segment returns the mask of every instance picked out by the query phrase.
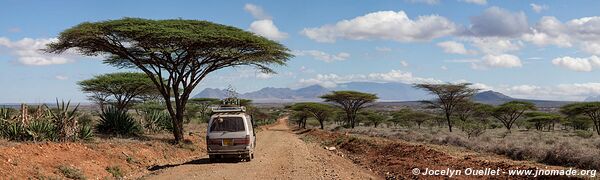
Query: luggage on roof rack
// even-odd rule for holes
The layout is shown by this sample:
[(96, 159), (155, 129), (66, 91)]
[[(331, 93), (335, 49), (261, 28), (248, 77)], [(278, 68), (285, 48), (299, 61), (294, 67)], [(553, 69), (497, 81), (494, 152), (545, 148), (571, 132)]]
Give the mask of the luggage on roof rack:
[(217, 113), (234, 112), (246, 112), (246, 108), (242, 106), (220, 106), (218, 107), (213, 107), (212, 110), (213, 113)]

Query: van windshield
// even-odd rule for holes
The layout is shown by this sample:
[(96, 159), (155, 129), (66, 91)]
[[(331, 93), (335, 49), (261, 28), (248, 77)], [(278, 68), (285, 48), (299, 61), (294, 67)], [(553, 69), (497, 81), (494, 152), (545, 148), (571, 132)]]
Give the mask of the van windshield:
[[(231, 132), (245, 131), (244, 120), (240, 117), (218, 117), (214, 119), (213, 119), (212, 123), (210, 127), (210, 132), (222, 131)], [(221, 122), (220, 118), (221, 119), (223, 120)]]

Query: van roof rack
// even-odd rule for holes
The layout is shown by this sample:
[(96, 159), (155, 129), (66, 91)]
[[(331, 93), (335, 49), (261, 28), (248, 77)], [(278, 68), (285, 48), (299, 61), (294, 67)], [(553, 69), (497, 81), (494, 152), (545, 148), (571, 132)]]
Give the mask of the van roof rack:
[(246, 112), (246, 108), (242, 106), (220, 106), (218, 107), (212, 107), (212, 112), (215, 113), (219, 113), (236, 112)]

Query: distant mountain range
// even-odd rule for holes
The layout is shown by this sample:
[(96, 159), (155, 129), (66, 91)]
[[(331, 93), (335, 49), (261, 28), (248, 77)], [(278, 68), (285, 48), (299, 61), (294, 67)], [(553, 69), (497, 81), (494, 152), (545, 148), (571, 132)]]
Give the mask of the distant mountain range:
[[(298, 89), (266, 87), (257, 91), (240, 94), (240, 98), (251, 99), (255, 102), (262, 103), (290, 102), (323, 101), (318, 97), (331, 91), (346, 90), (351, 90), (377, 94), (380, 101), (413, 101), (428, 100), (434, 97), (423, 90), (415, 88), (411, 84), (397, 83), (354, 82), (338, 84), (336, 88), (326, 88), (319, 85), (314, 85)], [(500, 104), (514, 100), (519, 100), (531, 102), (539, 106), (548, 107), (557, 107), (569, 103), (565, 101), (551, 101), (541, 100), (519, 99), (510, 97), (499, 92), (491, 91), (486, 91), (475, 94), (474, 101), (489, 104)], [(228, 96), (224, 89), (207, 88), (194, 96), (196, 98), (217, 98), (222, 99)]]

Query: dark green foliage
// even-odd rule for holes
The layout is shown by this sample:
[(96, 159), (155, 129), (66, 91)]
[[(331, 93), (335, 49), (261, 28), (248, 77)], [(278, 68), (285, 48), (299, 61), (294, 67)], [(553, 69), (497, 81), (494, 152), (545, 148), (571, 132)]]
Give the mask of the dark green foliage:
[(383, 123), (388, 120), (388, 116), (383, 114), (379, 112), (369, 111), (362, 111), (361, 113), (360, 111), (358, 118), (360, 122), (366, 122), (367, 125), (372, 125), (376, 128), (379, 124)]
[(561, 112), (569, 117), (573, 117), (581, 115), (587, 116), (593, 123), (594, 124), (594, 128), (599, 136), (600, 134), (600, 102), (581, 102), (579, 103), (574, 103), (566, 105), (562, 107), (561, 108)]
[(107, 134), (122, 135), (124, 136), (137, 135), (141, 133), (141, 128), (138, 122), (125, 111), (122, 111), (117, 108), (111, 106), (103, 110), (100, 116), (101, 119), (95, 129), (100, 133)]
[(39, 141), (54, 140), (58, 137), (57, 132), (58, 134), (58, 130), (57, 128), (53, 122), (45, 119), (39, 119), (37, 120), (31, 121), (25, 131), (26, 131), (27, 135), (27, 139), (30, 139), (34, 141)]
[[(331, 117), (333, 109), (330, 105), (319, 103), (309, 102), (306, 102), (302, 103), (297, 103), (291, 106), (290, 109), (294, 111), (302, 111), (308, 114), (316, 119), (319, 123), (321, 129), (324, 129), (324, 122), (328, 120)], [(306, 119), (303, 119), (305, 124)]]
[(149, 131), (154, 133), (165, 130), (172, 131), (173, 129), (170, 116), (167, 112), (163, 111), (153, 111), (146, 113), (144, 116), (145, 121), (144, 128)]
[(334, 91), (319, 97), (325, 100), (325, 102), (331, 102), (335, 103), (346, 113), (346, 117), (347, 123), (353, 128), (355, 127), (357, 115), (357, 112), (362, 109), (369, 104), (374, 102), (379, 98), (374, 94), (372, 94), (354, 91)]
[(511, 101), (506, 103), (505, 103), (495, 108), (492, 112), (492, 116), (499, 120), (505, 127), (508, 131), (509, 132), (510, 132), (513, 125), (526, 111), (530, 111), (535, 110), (537, 109), (533, 103), (521, 101)]
[(154, 85), (152, 81), (145, 73), (127, 72), (119, 72), (115, 73), (110, 73), (96, 76), (91, 79), (78, 82), (78, 85), (81, 86), (83, 92), (91, 94), (89, 98), (99, 104), (102, 109), (106, 105), (113, 105), (119, 109), (123, 110), (129, 107), (132, 101), (136, 101), (146, 99), (152, 99), (161, 95), (160, 94)]
[(430, 106), (428, 107), (434, 108), (441, 109), (444, 113), (447, 124), (450, 132), (452, 132), (452, 122), (451, 118), (454, 114), (459, 104), (463, 103), (469, 100), (479, 89), (470, 88), (471, 83), (461, 83), (457, 84), (448, 83), (444, 84), (416, 84), (414, 87), (428, 91), (431, 94), (436, 96), (436, 99), (431, 101), (422, 101)]
[(18, 122), (14, 121), (16, 122), (5, 122), (2, 129), (2, 133), (3, 137), (7, 138), (11, 140), (18, 141), (26, 140), (26, 129), (24, 125), (22, 123)]
[(82, 140), (90, 140), (92, 139), (94, 135), (93, 130), (93, 126), (90, 124), (85, 124), (80, 127), (78, 134), (78, 138)]

